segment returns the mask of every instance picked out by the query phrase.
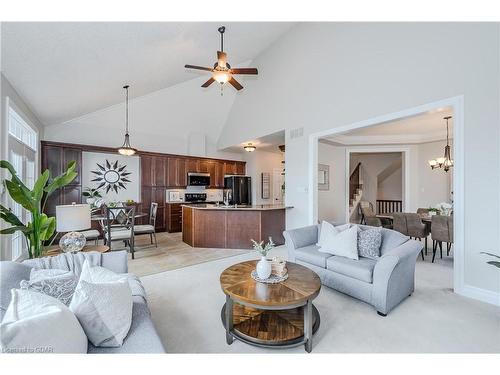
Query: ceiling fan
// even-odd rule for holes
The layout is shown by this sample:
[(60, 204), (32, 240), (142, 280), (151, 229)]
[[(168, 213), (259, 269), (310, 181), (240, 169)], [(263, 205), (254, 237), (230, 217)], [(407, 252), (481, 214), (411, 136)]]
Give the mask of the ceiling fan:
[(218, 30), (220, 34), (221, 42), (221, 47), (220, 51), (217, 51), (217, 62), (215, 63), (213, 68), (190, 65), (185, 65), (185, 68), (207, 71), (212, 73), (212, 77), (200, 87), (206, 88), (216, 81), (221, 84), (221, 91), (224, 84), (228, 82), (238, 91), (244, 88), (232, 75), (239, 74), (250, 74), (257, 75), (259, 71), (255, 68), (231, 68), (230, 64), (227, 61), (227, 56), (223, 48), (223, 37), (225, 30), (225, 26), (220, 26)]

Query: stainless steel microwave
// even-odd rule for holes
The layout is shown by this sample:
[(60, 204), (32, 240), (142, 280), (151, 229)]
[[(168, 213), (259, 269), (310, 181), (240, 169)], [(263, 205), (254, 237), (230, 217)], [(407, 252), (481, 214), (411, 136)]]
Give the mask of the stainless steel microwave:
[(210, 186), (210, 174), (208, 173), (197, 173), (189, 172), (187, 176), (187, 185), (190, 186)]

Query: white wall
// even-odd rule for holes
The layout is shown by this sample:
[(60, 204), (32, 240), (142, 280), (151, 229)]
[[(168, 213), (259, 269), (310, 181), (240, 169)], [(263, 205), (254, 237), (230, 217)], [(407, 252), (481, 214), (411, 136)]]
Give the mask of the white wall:
[[(39, 133), (39, 140), (43, 133), (43, 126), (37, 118), (5, 77), (0, 72), (0, 96), (1, 100), (0, 113), (0, 159), (4, 160), (8, 160), (8, 133), (7, 110), (7, 97), (11, 105), (15, 107), (24, 120), (36, 129)], [(0, 238), (0, 260), (10, 260), (11, 256), (10, 243), (10, 236), (2, 236)], [(8, 193), (4, 190), (3, 183), (0, 187), (0, 201), (3, 206), (8, 206)], [(0, 179), (3, 180), (10, 175), (2, 169), (0, 172)], [(4, 228), (8, 226), (0, 219), (0, 228)], [(40, 159), (38, 156), (38, 170), (40, 165)]]
[[(282, 154), (275, 153), (271, 152), (263, 151), (257, 149), (256, 151), (244, 154), (244, 159), (246, 162), (246, 175), (251, 176), (252, 186), (252, 203), (257, 205), (264, 204), (274, 204), (273, 197), (273, 169), (283, 169), (283, 164), (280, 162), (285, 159)], [(270, 199), (262, 199), (261, 173), (270, 173)]]
[[(286, 128), (286, 168), (287, 204), (294, 206), (287, 214), (287, 227), (292, 228), (309, 224), (308, 177), (309, 134), (349, 124), (443, 99), (464, 95), (465, 151), (465, 224), (464, 285), (500, 293), (500, 276), (497, 269), (486, 264), (484, 256), (478, 253), (483, 250), (499, 253), (499, 136), (499, 25), (494, 23), (304, 23), (295, 27), (251, 63), (260, 68), (258, 79), (248, 82), (244, 91), (237, 97), (219, 139), (219, 147), (226, 147)], [(304, 127), (304, 136), (290, 139), (290, 129)], [(312, 65), (319, 76), (314, 79), (303, 68)], [(488, 174), (488, 183), (483, 181)]]
[(332, 221), (338, 223), (344, 223), (346, 220), (345, 216), (346, 206), (345, 169), (346, 165), (345, 160), (346, 147), (334, 146), (320, 142), (318, 146), (318, 163), (329, 165), (330, 169), (330, 190), (318, 190), (318, 220)]
[(382, 200), (402, 200), (403, 196), (402, 182), (403, 180), (402, 168), (398, 168), (388, 177), (384, 180), (378, 184), (378, 190), (377, 199)]
[(426, 143), (419, 145), (418, 150), (419, 166), (418, 173), (419, 177), (418, 202), (418, 206), (423, 208), (434, 206), (438, 203), (445, 202), (450, 202), (452, 181), (452, 170), (446, 173), (441, 169), (432, 170), (428, 165), (427, 161), (444, 155), (444, 148), (446, 144), (446, 141), (440, 141), (438, 142)]
[[(222, 97), (217, 86), (204, 89), (200, 87), (207, 77), (201, 77), (140, 97), (130, 100), (129, 108), (130, 120), (130, 136), (133, 147), (142, 150), (185, 155), (217, 157), (241, 160), (241, 155), (217, 151), (216, 142), (235, 97), (235, 90), (226, 88)], [(44, 136), (45, 140), (113, 147), (122, 146), (125, 127), (125, 104), (121, 103), (61, 124), (46, 127)], [(133, 81), (129, 92), (133, 97)]]

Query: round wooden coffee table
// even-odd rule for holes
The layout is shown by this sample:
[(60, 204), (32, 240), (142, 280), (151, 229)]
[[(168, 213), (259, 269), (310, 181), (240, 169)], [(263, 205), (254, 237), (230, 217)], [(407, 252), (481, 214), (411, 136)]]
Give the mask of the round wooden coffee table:
[(312, 336), (318, 330), (320, 323), (320, 316), (318, 311), (312, 303), (319, 293), (321, 286), (320, 278), (316, 273), (305, 267), (291, 262), (287, 262), (289, 278), (279, 284), (268, 284), (257, 282), (251, 277), (251, 272), (255, 269), (257, 261), (246, 261), (232, 266), (223, 271), (220, 277), (221, 288), (226, 295), (226, 302), (222, 309), (221, 315), (223, 324), (226, 329), (226, 340), (228, 344), (232, 343), (234, 338), (252, 345), (263, 347), (283, 348), (304, 345), (307, 352), (312, 352)]

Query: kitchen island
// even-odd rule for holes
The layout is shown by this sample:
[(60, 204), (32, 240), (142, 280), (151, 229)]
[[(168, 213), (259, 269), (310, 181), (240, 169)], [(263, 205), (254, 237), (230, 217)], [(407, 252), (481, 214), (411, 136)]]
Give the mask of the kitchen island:
[(277, 246), (285, 242), (282, 234), (285, 229), (285, 210), (290, 207), (279, 205), (229, 206), (209, 204), (193, 205), (187, 204), (182, 206), (182, 235), (183, 241), (193, 247), (247, 249), (252, 249), (251, 239), (258, 241), (267, 241), (270, 236)]

